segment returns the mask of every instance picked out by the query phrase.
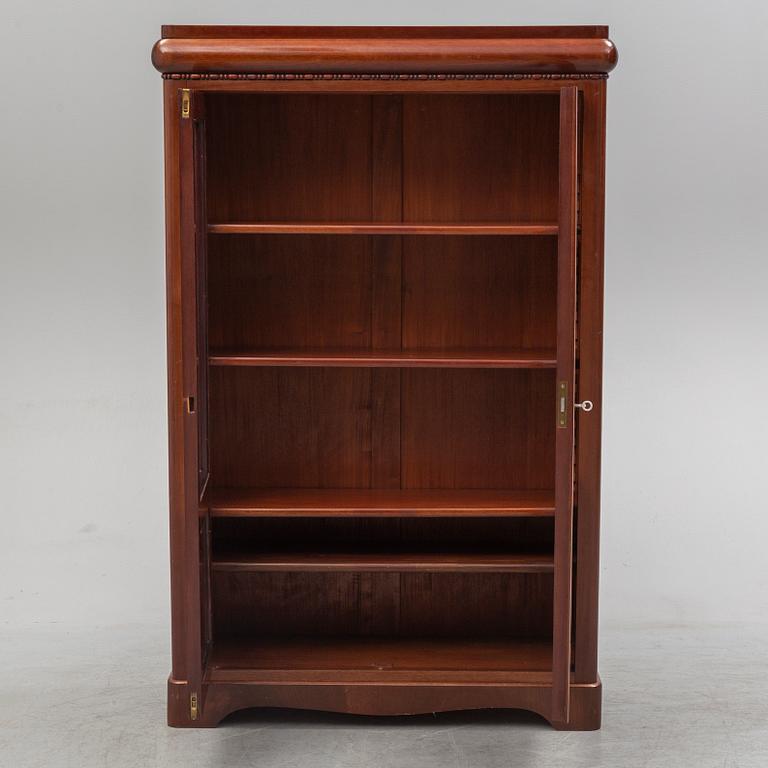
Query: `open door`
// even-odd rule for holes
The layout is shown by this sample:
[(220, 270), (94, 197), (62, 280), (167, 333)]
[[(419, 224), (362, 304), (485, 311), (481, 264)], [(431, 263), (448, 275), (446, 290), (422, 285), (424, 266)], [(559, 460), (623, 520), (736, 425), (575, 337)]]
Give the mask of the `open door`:
[(574, 445), (575, 339), (577, 222), (578, 144), (578, 87), (568, 86), (560, 89), (559, 144), (559, 180), (557, 302), (557, 403), (554, 560), (552, 703), (552, 722), (567, 722), (569, 718), (571, 659), (573, 517)]
[(204, 102), (203, 95), (187, 89), (179, 89), (179, 181), (180, 257), (181, 343), (184, 439), (183, 444), (183, 530), (175, 533), (183, 538), (186, 579), (181, 589), (186, 618), (183, 643), (190, 697), (189, 717), (194, 720), (202, 708), (204, 696), (202, 681), (206, 656), (211, 642), (209, 557), (210, 535), (208, 512), (201, 503), (209, 475), (208, 422), (207, 223), (206, 196), (206, 152)]

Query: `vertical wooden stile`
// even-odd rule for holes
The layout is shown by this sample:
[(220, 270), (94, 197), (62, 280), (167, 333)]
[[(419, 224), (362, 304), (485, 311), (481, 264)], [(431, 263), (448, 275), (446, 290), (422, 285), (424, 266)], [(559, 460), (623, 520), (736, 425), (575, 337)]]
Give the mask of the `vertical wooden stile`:
[[(208, 300), (208, 240), (207, 187), (206, 170), (207, 164), (205, 102), (201, 94), (196, 94), (193, 118), (193, 132), (195, 225), (195, 270), (196, 274), (195, 315), (196, 327), (197, 443), (198, 447), (197, 460), (198, 499), (202, 499), (210, 477), (209, 429)], [(198, 506), (200, 546), (201, 636), (204, 663), (212, 643), (212, 620), (210, 558), (210, 541), (211, 533), (209, 513), (203, 504)]]
[(568, 86), (560, 89), (559, 148), (559, 169), (557, 311), (557, 401), (556, 456), (553, 628), (552, 720), (567, 723), (569, 716), (571, 656), (573, 496), (574, 420), (573, 398), (575, 386), (575, 291), (576, 285), (578, 141), (578, 87)]
[(183, 641), (185, 650), (187, 687), (190, 694), (196, 697), (196, 711), (204, 706), (204, 696), (201, 688), (204, 660), (204, 619), (200, 609), (206, 605), (203, 590), (203, 548), (200, 535), (207, 535), (207, 526), (201, 525), (199, 500), (203, 482), (201, 467), (207, 473), (203, 442), (205, 431), (201, 427), (201, 419), (205, 418), (207, 395), (207, 376), (201, 374), (202, 366), (207, 367), (207, 358), (201, 361), (201, 324), (205, 318), (200, 312), (200, 276), (199, 271), (200, 239), (197, 232), (201, 225), (201, 165), (198, 153), (202, 151), (198, 124), (201, 96), (182, 89), (179, 122), (179, 212), (181, 228), (179, 241), (181, 342), (180, 347), (181, 390), (184, 402), (170, 403), (169, 407), (181, 410), (183, 423), (183, 465), (177, 469), (183, 474), (183, 498), (171, 502), (181, 506), (179, 518), (183, 520), (183, 527), (171, 534), (181, 539), (185, 577), (173, 599), (184, 602), (185, 630)]
[(594, 409), (588, 417), (580, 420), (577, 438), (577, 481), (576, 557), (579, 567), (574, 587), (575, 597), (574, 633), (578, 640), (574, 652), (574, 683), (591, 683), (598, 679), (597, 646), (599, 564), (602, 377), (603, 275), (606, 97), (606, 80), (597, 80), (583, 85), (581, 175), (579, 263), (579, 302), (578, 307), (579, 353), (578, 400), (589, 399), (594, 402)]
[(195, 265), (196, 277), (195, 314), (197, 334), (196, 343), (197, 375), (198, 449), (198, 487), (201, 498), (210, 474), (208, 436), (208, 354), (207, 239), (206, 160), (206, 128), (203, 99), (199, 96), (195, 100), (193, 124), (194, 184), (195, 212)]

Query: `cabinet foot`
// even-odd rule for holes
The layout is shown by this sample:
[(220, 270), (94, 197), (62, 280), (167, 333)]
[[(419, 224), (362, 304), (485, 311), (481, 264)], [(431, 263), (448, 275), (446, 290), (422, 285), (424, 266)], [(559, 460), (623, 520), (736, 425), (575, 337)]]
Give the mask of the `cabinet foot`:
[(593, 684), (572, 685), (571, 691), (569, 720), (565, 722), (559, 721), (550, 721), (553, 728), (560, 730), (586, 731), (599, 729), (601, 725), (602, 693), (602, 685), (600, 681)]

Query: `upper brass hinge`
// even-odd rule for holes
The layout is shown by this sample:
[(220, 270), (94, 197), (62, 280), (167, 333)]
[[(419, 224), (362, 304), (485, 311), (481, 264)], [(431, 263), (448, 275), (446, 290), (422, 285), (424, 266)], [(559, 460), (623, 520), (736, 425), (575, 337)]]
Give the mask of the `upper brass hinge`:
[(190, 695), (190, 717), (193, 721), (197, 719), (198, 715), (198, 697), (196, 691)]
[(190, 89), (181, 89), (181, 118), (186, 119), (190, 117)]

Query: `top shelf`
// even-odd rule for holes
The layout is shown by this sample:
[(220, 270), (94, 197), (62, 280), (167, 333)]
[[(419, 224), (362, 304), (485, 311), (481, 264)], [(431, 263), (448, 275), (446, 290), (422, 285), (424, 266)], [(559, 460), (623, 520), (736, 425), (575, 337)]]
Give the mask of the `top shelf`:
[(212, 223), (208, 225), (208, 232), (212, 234), (323, 234), (346, 235), (420, 235), (535, 236), (539, 235), (554, 236), (558, 234), (558, 226), (556, 222), (507, 223), (453, 223), (353, 222), (348, 223), (322, 222), (303, 223), (295, 222), (234, 222), (232, 223)]

